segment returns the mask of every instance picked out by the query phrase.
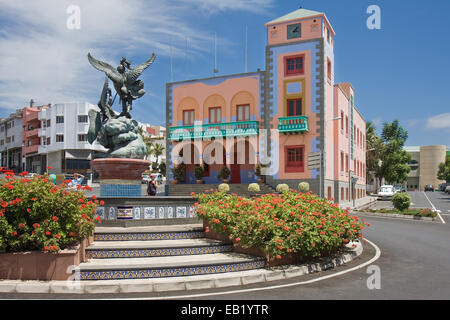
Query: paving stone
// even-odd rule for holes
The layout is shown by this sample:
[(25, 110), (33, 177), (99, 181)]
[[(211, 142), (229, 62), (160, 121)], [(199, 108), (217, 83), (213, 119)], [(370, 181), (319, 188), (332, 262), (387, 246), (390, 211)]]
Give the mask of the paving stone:
[(49, 293), (50, 291), (50, 283), (48, 282), (25, 282), (23, 283), (17, 284), (16, 288), (16, 292), (19, 293)]
[(285, 277), (287, 278), (287, 279), (304, 275), (307, 273), (307, 268), (305, 267), (294, 267), (284, 270)]
[(214, 282), (214, 286), (215, 288), (219, 288), (233, 286), (237, 286), (241, 285), (241, 278), (239, 277), (235, 277), (237, 278), (230, 278), (216, 279)]
[(65, 282), (51, 282), (50, 285), (50, 293), (61, 294), (82, 294), (86, 291), (84, 291), (85, 284), (80, 282), (67, 283)]
[(13, 282), (7, 281), (9, 282), (0, 282), (0, 293), (11, 293), (15, 292), (16, 288), (16, 287), (18, 283), (14, 282)]
[(137, 281), (122, 283), (120, 285), (120, 292), (123, 293), (136, 293), (153, 292), (153, 283), (152, 281), (144, 280), (135, 280)]
[[(110, 284), (100, 283), (93, 283), (85, 286), (85, 290), (84, 288), (85, 293), (97, 294), (104, 293), (118, 293), (120, 290), (120, 283), (116, 281), (114, 282), (113, 283), (112, 280)], [(108, 281), (109, 283), (109, 280), (104, 280)]]
[(186, 285), (186, 290), (206, 289), (210, 289), (214, 288), (214, 280), (199, 280), (197, 281), (189, 281), (185, 283)]
[(243, 286), (244, 285), (255, 283), (259, 283), (267, 281), (265, 279), (265, 278), (264, 274), (260, 273), (261, 274), (242, 276), (241, 278)]
[(153, 286), (154, 291), (156, 292), (175, 291), (181, 291), (185, 290), (185, 282), (181, 282), (160, 282), (159, 283), (155, 282)]
[(266, 281), (272, 281), (281, 280), (285, 279), (284, 271), (282, 270), (275, 270), (269, 273), (265, 274)]

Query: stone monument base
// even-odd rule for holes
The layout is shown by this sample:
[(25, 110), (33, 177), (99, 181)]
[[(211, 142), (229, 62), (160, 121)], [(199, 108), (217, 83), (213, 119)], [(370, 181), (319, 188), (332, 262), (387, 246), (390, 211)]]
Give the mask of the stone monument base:
[(117, 158), (104, 158), (100, 159), (95, 159), (91, 161), (91, 167), (99, 174), (100, 184), (100, 197), (138, 197), (142, 196), (142, 174), (144, 171), (149, 169), (150, 161), (139, 159)]

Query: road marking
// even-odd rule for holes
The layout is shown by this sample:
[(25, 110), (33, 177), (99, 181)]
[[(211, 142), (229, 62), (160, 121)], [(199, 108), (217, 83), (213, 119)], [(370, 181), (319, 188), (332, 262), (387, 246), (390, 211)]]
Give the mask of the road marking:
[(436, 208), (433, 204), (428, 197), (424, 191), (423, 193), (431, 205), (433, 210), (434, 211), (435, 211), (443, 223), (446, 224), (446, 223), (442, 217), (439, 212), (441, 212), (441, 211), (436, 209)]
[(311, 280), (281, 285), (277, 285), (261, 288), (245, 289), (228, 291), (224, 292), (219, 292), (199, 294), (188, 295), (172, 296), (159, 297), (137, 298), (108, 298), (108, 300), (154, 300), (173, 299), (177, 299), (192, 298), (210, 296), (221, 295), (250, 292), (267, 290), (271, 290), (301, 285), (308, 284), (339, 276), (362, 268), (373, 263), (378, 260), (381, 255), (381, 251), (379, 247), (372, 242), (367, 239), (363, 239), (375, 248), (376, 252), (374, 257), (370, 260), (358, 266), (349, 269), (329, 275), (317, 278)]

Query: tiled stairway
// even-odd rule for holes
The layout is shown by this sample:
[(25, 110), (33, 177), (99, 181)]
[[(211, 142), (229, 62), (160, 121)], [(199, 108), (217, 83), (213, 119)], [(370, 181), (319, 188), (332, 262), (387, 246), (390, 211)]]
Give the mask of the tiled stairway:
[(188, 225), (176, 225), (133, 227), (97, 227), (94, 236), (94, 242), (86, 250), (86, 255), (90, 261), (79, 265), (81, 280), (137, 279), (171, 277), (209, 274), (249, 270), (263, 268), (265, 263), (263, 258), (250, 256), (231, 252), (232, 248), (232, 243), (213, 240), (205, 238), (204, 230), (202, 224), (192, 224)]
[[(177, 185), (170, 184), (168, 187), (168, 196), (187, 196), (191, 194), (191, 192), (197, 193), (201, 193), (207, 190), (212, 190), (218, 189), (219, 184), (175, 184)], [(229, 194), (235, 193), (241, 196), (247, 197), (255, 193), (253, 193), (248, 191), (249, 184), (229, 184), (230, 188)], [(261, 194), (276, 193), (275, 189), (266, 184), (259, 184), (260, 188), (260, 192), (257, 194)]]

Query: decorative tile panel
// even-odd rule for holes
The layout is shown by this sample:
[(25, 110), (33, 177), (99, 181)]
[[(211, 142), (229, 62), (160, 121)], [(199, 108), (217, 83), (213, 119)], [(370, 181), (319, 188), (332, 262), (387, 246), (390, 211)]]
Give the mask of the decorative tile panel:
[(235, 272), (256, 269), (264, 268), (265, 264), (264, 259), (256, 260), (255, 261), (240, 263), (215, 265), (188, 267), (163, 268), (157, 269), (125, 270), (83, 271), (80, 272), (80, 280), (102, 280), (125, 279), (161, 278), (162, 277), (192, 276), (195, 275), (210, 274), (230, 272)]
[(228, 252), (232, 250), (232, 244), (228, 245), (223, 245), (211, 246), (199, 247), (177, 248), (169, 248), (147, 249), (120, 249), (114, 250), (86, 249), (86, 257), (90, 259), (113, 258), (122, 258), (145, 257), (158, 257), (167, 256), (190, 255), (194, 255), (211, 254), (224, 252)]

